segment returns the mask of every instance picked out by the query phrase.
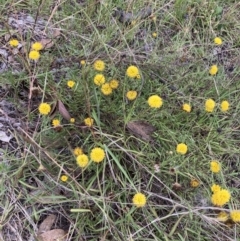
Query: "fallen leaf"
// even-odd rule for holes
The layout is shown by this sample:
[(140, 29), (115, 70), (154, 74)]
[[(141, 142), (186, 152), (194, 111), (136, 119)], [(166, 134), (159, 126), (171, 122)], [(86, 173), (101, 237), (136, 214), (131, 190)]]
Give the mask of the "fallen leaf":
[(13, 138), (10, 134), (10, 136), (7, 136), (7, 135), (4, 131), (0, 131), (0, 141), (6, 142), (9, 143), (9, 141)]
[(62, 102), (63, 101), (58, 100), (58, 106), (59, 112), (63, 117), (65, 119), (69, 121), (71, 118), (70, 114), (69, 113), (66, 108)]
[(47, 216), (47, 218), (43, 220), (43, 221), (40, 225), (38, 230), (38, 234), (40, 234), (51, 230), (51, 228), (56, 219), (56, 215), (50, 214), (51, 215)]
[(134, 135), (138, 137), (143, 140), (148, 141), (152, 141), (153, 139), (151, 135), (155, 131), (155, 127), (154, 127), (150, 124), (144, 121), (130, 121), (132, 122), (128, 122), (126, 126), (129, 131)]
[(37, 236), (38, 241), (66, 241), (67, 239), (67, 234), (64, 230), (60, 229), (54, 229), (49, 231), (48, 231)]
[(52, 38), (44, 38), (40, 40), (40, 42), (43, 46), (44, 49), (47, 49), (52, 47), (55, 43), (55, 42), (54, 40), (60, 36), (60, 30), (56, 29), (57, 30), (54, 30)]

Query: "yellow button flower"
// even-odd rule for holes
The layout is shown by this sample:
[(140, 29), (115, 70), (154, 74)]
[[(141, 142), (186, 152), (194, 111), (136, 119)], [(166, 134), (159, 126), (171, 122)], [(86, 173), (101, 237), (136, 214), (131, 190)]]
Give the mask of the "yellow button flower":
[(62, 182), (66, 182), (68, 180), (68, 176), (66, 175), (62, 175), (61, 178), (60, 178)]
[(181, 143), (179, 144), (178, 144), (176, 148), (176, 152), (183, 155), (187, 153), (188, 148), (186, 144), (182, 143)]
[(39, 51), (43, 49), (43, 45), (39, 42), (36, 42), (32, 44), (31, 49), (34, 50)]
[(214, 38), (214, 43), (217, 45), (221, 45), (222, 43), (222, 39), (218, 37)]
[(139, 71), (137, 67), (133, 65), (132, 65), (128, 67), (126, 73), (127, 76), (131, 78), (133, 78), (137, 77), (137, 76), (139, 73)]
[(182, 109), (187, 112), (189, 112), (187, 113), (191, 112), (191, 106), (190, 105), (185, 103), (184, 105), (183, 103)]
[(94, 122), (94, 120), (92, 118), (88, 117), (89, 118), (85, 118), (84, 121), (85, 125), (89, 127), (92, 127)]
[(102, 162), (105, 157), (105, 153), (103, 149), (98, 147), (94, 148), (93, 148), (90, 154), (90, 157), (92, 161), (97, 163)]
[(109, 83), (106, 83), (101, 86), (101, 91), (104, 95), (108, 95), (112, 94), (112, 89)]
[(94, 69), (98, 71), (103, 71), (105, 68), (105, 63), (101, 60), (96, 60), (94, 63)]
[(153, 95), (148, 98), (148, 103), (151, 108), (160, 108), (163, 104), (162, 98), (160, 96), (156, 95)]
[(100, 74), (96, 74), (94, 78), (94, 83), (99, 86), (100, 86), (105, 83), (105, 79), (104, 75)]
[(132, 201), (134, 205), (138, 208), (140, 207), (144, 207), (146, 204), (146, 202), (147, 200), (145, 195), (139, 192), (137, 193), (133, 196), (133, 197)]
[(210, 170), (215, 173), (217, 173), (221, 170), (221, 166), (219, 162), (214, 160), (215, 161), (211, 161), (210, 166)]
[(126, 96), (128, 100), (132, 100), (136, 99), (137, 95), (137, 91), (128, 91), (126, 94)]
[(199, 186), (200, 184), (200, 182), (196, 179), (192, 179), (190, 182), (190, 186), (195, 188)]
[(211, 191), (214, 193), (215, 193), (221, 190), (221, 187), (219, 185), (215, 184), (214, 183), (211, 187)]
[(40, 53), (39, 52), (35, 50), (31, 50), (29, 53), (29, 59), (34, 60), (38, 60), (40, 57)]
[(229, 109), (229, 102), (225, 100), (226, 101), (222, 101), (221, 104), (221, 111), (224, 112), (228, 111)]
[(88, 158), (88, 156), (84, 154), (80, 154), (82, 155), (78, 155), (76, 159), (76, 161), (79, 167), (83, 168), (87, 166), (89, 161)]
[(209, 70), (210, 75), (216, 75), (218, 71), (218, 69), (217, 65), (212, 65)]
[(75, 156), (79, 156), (79, 155), (83, 154), (83, 150), (79, 147), (76, 147), (73, 151), (73, 152)]
[(232, 210), (230, 213), (231, 220), (236, 223), (239, 222), (240, 222), (240, 210)]
[(117, 89), (119, 85), (119, 81), (114, 79), (109, 82), (111, 88), (113, 89)]
[(10, 46), (13, 47), (17, 47), (19, 45), (19, 41), (16, 39), (11, 39), (9, 42)]
[(67, 85), (69, 88), (73, 88), (75, 84), (75, 81), (71, 80), (69, 80), (67, 81)]
[(219, 206), (220, 207), (224, 205), (228, 202), (229, 202), (229, 201), (231, 197), (231, 195), (229, 191), (225, 189), (221, 189), (220, 191), (213, 193), (211, 199), (212, 202), (215, 206)]
[(53, 127), (57, 127), (60, 126), (60, 120), (58, 119), (53, 119), (52, 122)]
[(216, 104), (215, 105), (215, 101), (211, 99), (207, 99), (205, 103), (205, 110), (208, 112), (213, 112), (214, 109)]
[(41, 103), (38, 108), (40, 114), (45, 115), (49, 114), (51, 110), (51, 108), (49, 104), (47, 103)]

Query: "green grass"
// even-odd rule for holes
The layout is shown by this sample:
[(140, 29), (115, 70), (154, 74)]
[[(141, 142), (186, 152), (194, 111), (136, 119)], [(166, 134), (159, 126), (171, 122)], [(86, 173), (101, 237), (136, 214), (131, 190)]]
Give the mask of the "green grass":
[[(0, 240), (27, 240), (36, 236), (39, 225), (49, 214), (57, 214), (58, 218), (53, 228), (63, 228), (68, 234), (67, 240), (145, 240), (159, 240), (168, 241), (191, 240), (207, 241), (214, 240), (237, 240), (240, 230), (239, 224), (217, 222), (216, 216), (222, 210), (240, 209), (239, 178), (240, 111), (239, 54), (239, 3), (235, 1), (142, 1), (76, 1), (60, 1), (58, 8), (49, 1), (18, 1), (0, 1), (1, 11), (1, 21), (6, 20), (12, 11), (29, 13), (33, 18), (39, 16), (61, 30), (61, 34), (52, 47), (41, 51), (41, 57), (36, 66), (28, 61), (27, 53), (14, 56), (22, 66), (21, 73), (13, 73), (11, 68), (0, 75), (0, 85), (5, 91), (0, 91), (0, 97), (13, 105), (16, 113), (12, 117), (17, 122), (22, 121), (21, 129), (14, 128), (12, 123), (7, 127), (14, 137), (10, 145), (1, 145), (0, 178)], [(104, 96), (92, 80), (96, 73), (92, 65), (99, 58), (107, 64), (104, 73), (107, 80), (116, 79), (120, 81), (120, 87), (109, 96)], [(105, 150), (106, 158), (99, 164), (92, 163), (84, 170), (77, 166), (73, 151), (76, 146), (83, 147), (84, 153), (89, 154), (92, 148), (99, 146)], [(154, 143), (149, 143), (127, 131), (127, 123), (134, 120), (145, 120), (156, 128), (153, 135)], [(211, 186), (214, 182), (231, 191), (231, 201), (219, 209), (211, 204)], [(152, 16), (145, 18), (133, 17), (128, 24), (123, 23), (113, 16), (114, 11), (119, 8), (137, 15), (142, 8), (152, 7)], [(147, 205), (142, 208), (135, 208), (131, 200), (136, 192), (143, 192), (147, 198)], [(141, 72), (141, 80), (130, 80), (125, 74), (127, 67), (132, 64), (137, 65)], [(163, 106), (156, 110), (148, 107), (147, 98), (155, 93), (163, 98)], [(50, 116), (40, 116), (37, 108), (42, 101), (51, 104), (52, 109), (56, 108)], [(71, 124), (57, 108), (58, 99), (62, 101), (70, 116), (75, 118), (75, 124)], [(24, 38), (18, 31), (15, 37), (26, 42), (29, 50), (30, 42), (37, 40), (30, 30)], [(207, 98), (215, 99), (216, 107), (213, 113), (207, 113), (203, 107)], [(211, 160), (219, 160), (222, 167), (220, 174), (212, 174), (209, 167)], [(188, 151), (186, 155), (179, 155), (176, 151), (177, 143), (187, 143)], [(58, 117), (64, 127), (59, 133), (52, 127), (51, 120)], [(128, 101), (125, 96), (127, 90), (136, 90), (139, 96), (133, 101)], [(28, 100), (30, 84), (32, 80), (38, 89), (37, 95)], [(3, 36), (14, 30), (4, 25), (1, 29), (1, 43), (8, 45)], [(220, 102), (227, 99), (230, 104), (230, 110), (224, 114), (220, 109)], [(87, 128), (84, 124), (84, 118), (91, 116), (94, 120), (94, 128)], [(219, 70), (216, 76), (209, 76), (209, 67), (217, 63)], [(193, 108), (190, 114), (182, 110), (182, 103), (190, 103)], [(223, 46), (217, 47), (212, 41), (217, 35), (223, 39)], [(69, 89), (66, 83), (69, 78), (77, 82), (73, 89)], [(192, 179), (200, 180), (200, 186), (196, 188), (189, 186)], [(62, 173), (70, 177), (66, 183), (60, 181)], [(80, 66), (80, 60), (86, 60), (86, 66)], [(157, 39), (152, 36), (153, 32), (157, 32)], [(179, 184), (181, 188), (176, 188), (175, 183)]]

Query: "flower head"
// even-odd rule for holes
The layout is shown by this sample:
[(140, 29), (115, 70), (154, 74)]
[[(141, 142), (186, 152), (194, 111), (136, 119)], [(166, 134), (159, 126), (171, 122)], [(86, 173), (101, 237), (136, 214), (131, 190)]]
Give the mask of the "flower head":
[(229, 202), (229, 201), (231, 197), (231, 195), (229, 191), (225, 189), (221, 189), (221, 190), (216, 192), (212, 194), (211, 201), (215, 206), (222, 206), (228, 202)]
[(136, 99), (137, 95), (137, 91), (128, 91), (126, 94), (126, 96), (128, 100), (132, 100)]
[(135, 206), (139, 208), (139, 207), (143, 207), (147, 204), (146, 203), (147, 200), (145, 195), (139, 192), (137, 193), (133, 196), (132, 201)]
[(73, 152), (75, 156), (79, 156), (79, 155), (83, 154), (83, 150), (79, 147), (76, 147), (73, 151)]
[(221, 104), (221, 111), (224, 112), (228, 111), (229, 109), (229, 102), (225, 100), (226, 101), (222, 101)]
[(190, 182), (190, 186), (195, 188), (199, 186), (200, 184), (200, 182), (196, 179), (192, 179)]
[(60, 178), (62, 182), (66, 182), (68, 180), (68, 176), (66, 175), (62, 175)]
[(223, 211), (221, 211), (217, 216), (217, 220), (221, 222), (226, 222), (228, 220), (229, 216), (229, 214), (227, 212)]
[(42, 43), (38, 42), (36, 42), (32, 44), (31, 49), (34, 50), (39, 51), (43, 49), (43, 47)]
[(156, 95), (153, 95), (148, 98), (148, 103), (151, 108), (160, 108), (163, 104), (162, 98), (160, 96)]
[(191, 112), (191, 106), (190, 105), (185, 103), (184, 105), (183, 103), (182, 109), (187, 112)]
[(112, 89), (109, 83), (106, 83), (101, 86), (101, 91), (104, 95), (108, 95), (112, 94)]
[(40, 114), (45, 115), (49, 114), (51, 110), (51, 108), (49, 104), (47, 103), (41, 103), (38, 108)]
[(67, 85), (69, 88), (73, 88), (75, 84), (75, 81), (71, 80), (69, 80), (67, 81)]
[(87, 166), (89, 161), (88, 158), (88, 156), (84, 154), (80, 154), (82, 155), (78, 155), (76, 159), (76, 161), (79, 167), (83, 168)]
[(217, 45), (221, 45), (222, 43), (222, 39), (218, 37), (215, 37), (214, 39), (214, 43)]
[(96, 74), (94, 78), (94, 83), (99, 86), (100, 86), (105, 83), (105, 79), (104, 75), (100, 74)]
[(103, 71), (105, 68), (105, 63), (101, 60), (96, 60), (94, 63), (94, 69), (98, 71)]
[(207, 99), (205, 103), (205, 110), (208, 112), (213, 112), (213, 111), (215, 107), (215, 101), (211, 99)]
[(155, 32), (153, 32), (152, 35), (153, 38), (156, 38), (157, 37), (157, 33)]
[(240, 222), (240, 210), (232, 210), (230, 213), (231, 220), (234, 222)]
[(141, 77), (140, 73), (136, 75), (136, 79), (141, 79)]
[(105, 153), (103, 149), (98, 147), (97, 147), (95, 148), (94, 148), (91, 150), (90, 157), (92, 161), (97, 163), (102, 162), (105, 157)]
[(13, 47), (17, 47), (19, 45), (19, 41), (16, 39), (11, 39), (9, 42), (10, 46)]
[(75, 123), (75, 118), (70, 118), (69, 122), (70, 120), (70, 123)]
[(221, 187), (219, 185), (215, 184), (214, 183), (211, 187), (211, 191), (214, 193), (215, 193), (221, 190)]
[(38, 60), (40, 57), (40, 53), (39, 52), (35, 50), (31, 50), (29, 53), (29, 59), (34, 60)]
[(212, 65), (209, 70), (209, 74), (212, 75), (216, 75), (218, 71), (218, 69), (217, 65)]
[(84, 121), (85, 125), (89, 127), (92, 127), (94, 122), (94, 120), (92, 118), (88, 117), (89, 118), (85, 118)]
[(86, 61), (85, 60), (81, 60), (80, 63), (83, 67), (86, 63)]
[(182, 143), (181, 143), (177, 145), (176, 149), (177, 153), (182, 154), (183, 155), (187, 153), (188, 148), (186, 144)]
[(60, 120), (58, 119), (53, 119), (52, 122), (53, 127), (57, 127), (60, 126)]
[(119, 81), (115, 79), (111, 80), (109, 83), (111, 88), (113, 89), (117, 89), (119, 85)]
[(211, 161), (210, 166), (211, 171), (215, 173), (218, 173), (221, 169), (220, 163), (219, 162), (214, 160), (215, 161)]
[(126, 73), (128, 77), (133, 78), (137, 77), (137, 76), (139, 73), (139, 71), (137, 67), (133, 65), (132, 65), (128, 67)]

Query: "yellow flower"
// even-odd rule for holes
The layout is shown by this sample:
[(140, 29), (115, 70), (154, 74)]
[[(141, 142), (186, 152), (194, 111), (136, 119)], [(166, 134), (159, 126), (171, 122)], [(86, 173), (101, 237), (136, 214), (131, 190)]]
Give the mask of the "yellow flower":
[(60, 179), (61, 179), (62, 182), (66, 182), (68, 180), (68, 176), (64, 175), (62, 175)]
[(209, 70), (210, 75), (216, 75), (218, 71), (218, 69), (217, 65), (212, 65)]
[(79, 147), (76, 147), (73, 151), (74, 155), (77, 156), (82, 155), (83, 154), (83, 150)]
[(192, 179), (190, 182), (191, 187), (194, 187), (195, 188), (199, 186), (200, 184), (200, 182), (196, 179)]
[(92, 118), (88, 117), (89, 118), (85, 118), (84, 121), (85, 125), (89, 127), (92, 127), (94, 122), (94, 120)]
[(212, 194), (211, 200), (214, 205), (217, 206), (222, 206), (228, 202), (229, 202), (229, 201), (231, 197), (231, 195), (229, 191), (225, 189), (221, 189), (221, 190), (216, 192)]
[(98, 147), (94, 148), (93, 148), (90, 154), (90, 157), (92, 161), (97, 163), (102, 162), (105, 157), (105, 153), (103, 149)]
[(182, 109), (187, 112), (191, 112), (191, 106), (190, 105), (185, 103), (184, 105), (183, 103)]
[(39, 52), (35, 50), (31, 50), (29, 53), (29, 59), (34, 60), (38, 60), (40, 57), (40, 53)]
[(47, 103), (41, 103), (38, 108), (40, 114), (45, 115), (49, 114), (51, 110), (51, 108), (49, 104)]
[(137, 76), (139, 73), (139, 71), (137, 67), (133, 65), (132, 65), (128, 67), (126, 73), (128, 77), (133, 78), (137, 77)]
[(221, 187), (219, 185), (215, 184), (214, 183), (211, 187), (211, 191), (214, 193), (215, 193), (221, 190)]
[(218, 37), (214, 38), (214, 43), (217, 45), (221, 45), (222, 43), (222, 39)]
[(157, 37), (157, 33), (155, 32), (153, 32), (152, 35), (155, 39)]
[(119, 85), (119, 81), (114, 79), (109, 82), (111, 88), (113, 89), (117, 89)]
[(88, 156), (84, 154), (80, 154), (82, 155), (78, 155), (76, 159), (76, 161), (79, 167), (83, 168), (87, 166), (89, 161), (88, 158)]
[(126, 96), (128, 100), (132, 100), (136, 99), (137, 95), (137, 91), (128, 91), (126, 94)]
[(75, 84), (75, 81), (71, 80), (69, 80), (67, 81), (67, 85), (69, 88), (73, 88)]
[(226, 222), (228, 220), (229, 216), (229, 214), (227, 212), (223, 211), (221, 211), (217, 216), (217, 220), (221, 222)]
[(137, 79), (141, 79), (141, 75), (139, 74), (137, 74), (136, 77)]
[(230, 216), (233, 222), (240, 222), (240, 210), (233, 210), (230, 212)]
[(60, 120), (56, 119), (53, 119), (52, 122), (53, 127), (57, 127), (60, 126)]
[(139, 208), (139, 207), (143, 207), (147, 204), (146, 203), (147, 200), (145, 195), (139, 192), (137, 193), (133, 196), (132, 201), (135, 206)]
[(213, 112), (213, 111), (215, 107), (215, 101), (211, 99), (207, 99), (205, 103), (205, 110), (208, 112)]
[(160, 108), (163, 104), (162, 98), (160, 96), (156, 95), (153, 95), (148, 98), (148, 103), (150, 107), (155, 108)]
[(105, 63), (101, 60), (96, 60), (94, 63), (94, 69), (98, 71), (103, 71), (105, 68)]
[(11, 39), (9, 42), (10, 46), (13, 47), (17, 47), (19, 45), (19, 41), (16, 39)]
[(112, 94), (112, 89), (109, 83), (106, 83), (101, 86), (101, 91), (104, 95), (108, 95)]
[(210, 170), (215, 173), (218, 173), (220, 171), (221, 167), (219, 163), (220, 162), (213, 160), (215, 161), (211, 161), (210, 166)]
[(100, 74), (96, 74), (94, 78), (94, 83), (99, 86), (100, 86), (105, 83), (105, 79), (104, 75)]
[(32, 44), (31, 49), (34, 50), (39, 51), (43, 49), (43, 45), (39, 42), (36, 42)]
[(177, 145), (176, 149), (177, 153), (182, 154), (183, 155), (187, 153), (188, 148), (186, 144), (182, 143), (181, 143)]
[(221, 111), (223, 111), (224, 112), (229, 110), (229, 102), (225, 100), (226, 101), (222, 101), (221, 104)]
[(83, 67), (86, 63), (86, 61), (85, 60), (81, 60), (80, 63)]
[(70, 120), (70, 123), (75, 123), (75, 118), (70, 118), (69, 122)]

